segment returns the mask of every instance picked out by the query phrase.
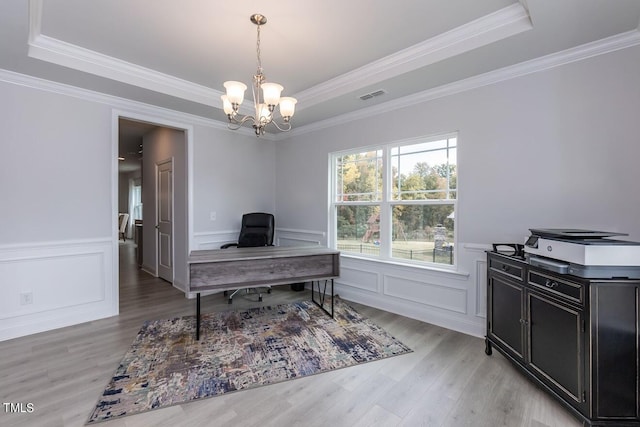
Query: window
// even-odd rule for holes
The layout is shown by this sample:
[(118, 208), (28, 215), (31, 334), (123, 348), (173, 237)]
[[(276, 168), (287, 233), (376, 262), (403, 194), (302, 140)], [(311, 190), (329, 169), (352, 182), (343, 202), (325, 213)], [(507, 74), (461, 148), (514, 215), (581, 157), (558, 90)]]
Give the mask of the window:
[(414, 262), (453, 265), (455, 261), (455, 214), (457, 194), (456, 133), (366, 149), (332, 154), (331, 231), (333, 235), (333, 246), (343, 252), (383, 259), (404, 260)]

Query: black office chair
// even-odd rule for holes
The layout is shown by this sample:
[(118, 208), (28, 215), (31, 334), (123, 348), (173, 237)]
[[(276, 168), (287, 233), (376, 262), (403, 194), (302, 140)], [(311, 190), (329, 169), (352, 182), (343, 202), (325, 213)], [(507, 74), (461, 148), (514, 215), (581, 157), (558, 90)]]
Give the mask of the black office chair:
[[(240, 248), (247, 247), (273, 246), (274, 233), (275, 229), (275, 224), (274, 215), (267, 213), (248, 213), (243, 215), (240, 234), (237, 243), (230, 243), (222, 245), (220, 249), (226, 249), (232, 247), (236, 247)], [(259, 295), (259, 301), (262, 301), (262, 294), (258, 288), (250, 288), (246, 289), (247, 294), (253, 289)], [(228, 298), (228, 303), (231, 304), (233, 296), (243, 289), (236, 289)], [(271, 293), (271, 286), (264, 286), (269, 290), (266, 292)], [(228, 292), (226, 290), (223, 295), (227, 296)]]

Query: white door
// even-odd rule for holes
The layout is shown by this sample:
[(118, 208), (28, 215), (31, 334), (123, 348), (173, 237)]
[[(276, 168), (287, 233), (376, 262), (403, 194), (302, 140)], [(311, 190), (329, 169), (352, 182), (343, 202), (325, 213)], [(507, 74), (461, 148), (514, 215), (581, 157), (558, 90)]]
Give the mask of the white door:
[(173, 160), (171, 159), (156, 164), (157, 178), (157, 192), (156, 196), (157, 204), (157, 246), (158, 252), (157, 256), (158, 262), (158, 276), (166, 281), (173, 282), (173, 177)]

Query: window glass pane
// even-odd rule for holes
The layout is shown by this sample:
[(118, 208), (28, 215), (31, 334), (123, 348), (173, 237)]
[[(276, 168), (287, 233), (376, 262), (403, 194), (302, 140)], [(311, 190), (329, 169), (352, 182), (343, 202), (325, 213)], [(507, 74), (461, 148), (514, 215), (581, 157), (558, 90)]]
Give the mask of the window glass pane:
[(424, 151), (447, 149), (447, 138), (442, 140), (425, 142), (416, 144), (406, 145), (399, 147), (400, 154), (405, 154), (416, 153)]
[(380, 243), (380, 224), (379, 220), (380, 206), (364, 206), (340, 205), (336, 207), (337, 229), (337, 249), (344, 252), (357, 253), (371, 255), (379, 255), (380, 251), (379, 247)]
[(361, 201), (382, 201), (382, 150), (378, 150), (340, 156), (336, 158), (336, 202)]
[(453, 250), (454, 232), (454, 205), (394, 205), (393, 210), (392, 233), (392, 257), (397, 258), (448, 264), (454, 264)]
[(403, 146), (392, 149), (391, 153), (392, 175), (392, 200), (398, 200), (453, 199), (456, 195), (450, 191), (457, 187), (457, 178), (455, 138), (451, 139)]

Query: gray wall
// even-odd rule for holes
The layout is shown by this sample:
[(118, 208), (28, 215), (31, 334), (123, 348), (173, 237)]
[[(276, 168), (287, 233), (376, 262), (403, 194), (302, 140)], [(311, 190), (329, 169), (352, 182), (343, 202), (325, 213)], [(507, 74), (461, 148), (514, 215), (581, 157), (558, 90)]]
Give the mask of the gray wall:
[(640, 180), (640, 83), (640, 47), (635, 47), (462, 93), (401, 110), (298, 136), (277, 144), (276, 160), (277, 182), (276, 202), (281, 227), (326, 229), (327, 219), (328, 153), (349, 148), (388, 143), (408, 138), (454, 131), (459, 131), (458, 150), (460, 202), (456, 214), (460, 242), (489, 243), (499, 241), (522, 241), (531, 227), (585, 227), (630, 233), (630, 238), (640, 240), (640, 197), (634, 187)]
[(110, 108), (104, 105), (11, 84), (0, 83), (0, 127), (2, 131), (0, 165), (0, 198), (2, 205), (0, 212), (0, 244), (14, 244), (111, 236), (111, 138)]

